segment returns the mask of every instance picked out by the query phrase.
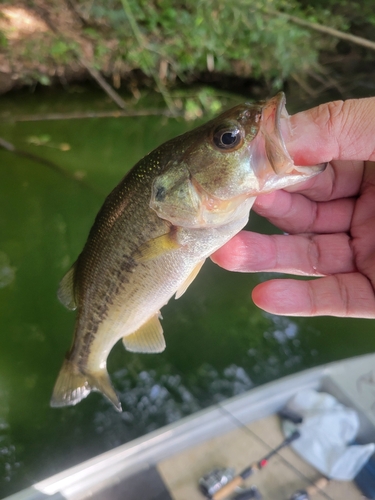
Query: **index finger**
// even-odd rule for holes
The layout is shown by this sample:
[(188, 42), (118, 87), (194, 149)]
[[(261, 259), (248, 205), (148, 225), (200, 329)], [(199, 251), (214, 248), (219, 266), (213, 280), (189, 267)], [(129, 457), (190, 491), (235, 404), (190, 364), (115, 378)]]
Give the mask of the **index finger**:
[(297, 192), (315, 201), (326, 201), (355, 196), (359, 193), (365, 166), (365, 162), (361, 161), (331, 161), (327, 166), (325, 170), (319, 174), (301, 183), (285, 188), (285, 190), (292, 193)]
[(327, 162), (337, 159), (346, 160), (375, 160), (375, 98), (366, 98), (330, 102), (326, 103), (312, 109), (295, 114), (290, 117), (289, 128), (282, 131), (287, 149), (297, 165), (310, 165)]

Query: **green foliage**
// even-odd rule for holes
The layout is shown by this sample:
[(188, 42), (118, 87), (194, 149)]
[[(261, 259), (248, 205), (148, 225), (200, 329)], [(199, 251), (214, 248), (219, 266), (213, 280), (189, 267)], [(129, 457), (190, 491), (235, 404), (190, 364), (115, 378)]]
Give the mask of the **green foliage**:
[(58, 38), (52, 42), (50, 49), (50, 55), (56, 63), (61, 64), (67, 64), (71, 59), (72, 55), (78, 48), (77, 44), (72, 42), (68, 42), (64, 39)]
[(7, 47), (8, 43), (8, 41), (6, 36), (1, 30), (0, 32), (0, 49), (3, 48)]
[[(275, 82), (277, 87), (292, 71), (303, 71), (317, 60), (317, 51), (310, 34), (306, 29), (291, 25), (284, 18), (267, 14), (267, 8), (277, 9), (283, 7), (283, 2), (279, 0), (258, 1), (242, 0), (232, 1), (222, 0), (213, 4), (204, 0), (188, 0), (182, 3), (171, 0), (128, 0), (122, 2), (111, 0), (105, 3), (97, 1), (91, 2), (88, 19), (94, 24), (110, 27), (121, 42), (118, 55), (134, 68), (141, 68), (148, 76), (155, 76), (162, 61), (167, 62), (168, 70), (164, 78), (172, 80), (177, 75), (183, 80), (199, 72), (210, 70), (228, 73), (234, 73), (244, 77), (263, 78)], [(297, 9), (297, 3), (293, 1), (287, 3)], [(87, 2), (82, 0), (79, 4), (87, 6)]]
[[(355, 4), (347, 0), (318, 0), (313, 4), (304, 0), (221, 0), (210, 2), (206, 0), (188, 0), (184, 2), (172, 0), (109, 0), (105, 3), (101, 0), (80, 0), (79, 4), (93, 26), (105, 27), (107, 35), (114, 32), (119, 41), (116, 57), (157, 80), (157, 75), (163, 74), (163, 83), (173, 82), (176, 76), (185, 81), (191, 81), (198, 72), (213, 71), (258, 79), (263, 78), (276, 89), (292, 74), (303, 74), (316, 67), (320, 51), (334, 49), (338, 39), (317, 33), (293, 23), (279, 13), (285, 13), (345, 31), (350, 29), (353, 23), (363, 23), (374, 22), (375, 17), (369, 0)], [(163, 64), (164, 72), (160, 69)]]
[[(108, 76), (114, 75), (117, 85), (121, 76), (132, 70), (140, 70), (153, 81), (170, 108), (171, 102), (167, 89), (178, 79), (189, 84), (205, 71), (263, 80), (275, 90), (283, 85), (284, 81), (291, 76), (302, 77), (317, 68), (320, 54), (335, 51), (339, 39), (326, 35), (292, 22), (285, 14), (307, 21), (350, 32), (374, 39), (375, 13), (372, 0), (353, 2), (349, 0), (317, 0), (313, 3), (306, 0), (219, 0), (212, 2), (205, 0), (80, 0), (73, 0), (72, 4), (78, 19), (85, 20), (73, 35), (71, 25), (65, 34), (60, 26), (61, 37), (52, 31), (38, 35), (38, 50), (35, 50), (35, 36), (29, 43), (26, 39), (16, 48), (27, 69), (29, 60), (42, 66), (67, 65), (81, 55), (93, 54), (88, 63)], [(10, 60), (15, 58), (14, 46), (0, 30), (0, 49), (8, 53)], [(60, 8), (59, 0), (50, 0), (47, 7), (56, 15)], [(196, 113), (191, 103), (190, 115)]]
[[(316, 16), (317, 22), (325, 21), (330, 18), (336, 19), (340, 24), (340, 29), (349, 29), (352, 24), (359, 24), (363, 25), (368, 23), (375, 24), (375, 19), (374, 4), (373, 0), (361, 0), (354, 2), (351, 0), (314, 0), (313, 5), (310, 0), (298, 0), (302, 11), (305, 15)], [(343, 21), (346, 26), (343, 26)]]
[(51, 84), (51, 81), (48, 75), (42, 74), (38, 74), (34, 76), (36, 80), (37, 81), (41, 84), (47, 86)]

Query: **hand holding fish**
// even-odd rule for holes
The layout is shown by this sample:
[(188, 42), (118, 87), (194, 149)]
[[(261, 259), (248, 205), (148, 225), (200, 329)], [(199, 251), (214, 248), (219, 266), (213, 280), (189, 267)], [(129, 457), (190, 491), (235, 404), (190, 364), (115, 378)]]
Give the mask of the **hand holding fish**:
[(268, 271), (317, 277), (318, 279), (307, 281), (287, 279), (270, 280), (259, 285), (253, 290), (253, 300), (261, 308), (272, 313), (299, 316), (315, 316), (322, 315), (375, 318), (375, 112), (375, 98), (332, 102), (290, 117), (290, 130), (284, 133), (287, 149), (298, 165), (310, 165), (323, 162), (329, 162), (325, 172), (298, 185), (268, 194), (259, 195), (254, 204), (253, 209), (288, 234), (268, 236), (242, 231), (213, 255), (213, 260), (226, 269), (244, 272)]

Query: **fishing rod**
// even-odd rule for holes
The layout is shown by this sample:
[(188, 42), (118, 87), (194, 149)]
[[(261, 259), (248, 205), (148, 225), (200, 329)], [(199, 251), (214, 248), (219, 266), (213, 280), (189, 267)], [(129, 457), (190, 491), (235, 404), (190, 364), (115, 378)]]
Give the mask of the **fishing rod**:
[(200, 482), (201, 489), (205, 495), (209, 497), (212, 500), (222, 500), (234, 492), (235, 489), (241, 485), (243, 481), (249, 477), (254, 473), (264, 468), (268, 464), (269, 460), (283, 448), (290, 445), (294, 441), (300, 437), (300, 432), (296, 430), (278, 446), (272, 450), (260, 460), (247, 467), (230, 481), (219, 489), (211, 492), (205, 485), (204, 482)]

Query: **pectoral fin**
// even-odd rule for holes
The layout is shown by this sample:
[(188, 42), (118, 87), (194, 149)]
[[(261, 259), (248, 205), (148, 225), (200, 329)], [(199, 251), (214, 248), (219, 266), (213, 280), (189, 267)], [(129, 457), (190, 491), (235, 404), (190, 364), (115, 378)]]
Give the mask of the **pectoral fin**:
[(166, 346), (162, 327), (159, 320), (159, 313), (158, 313), (149, 320), (137, 331), (127, 336), (123, 337), (123, 342), (124, 346), (128, 351), (146, 353), (159, 353), (164, 350)]
[(175, 299), (177, 299), (181, 297), (185, 292), (190, 285), (194, 280), (199, 272), (205, 261), (205, 259), (198, 263), (188, 277), (184, 282), (178, 289), (175, 295)]
[(65, 275), (60, 282), (57, 294), (58, 298), (63, 305), (67, 308), (74, 311), (77, 307), (77, 303), (75, 295), (74, 286), (74, 278), (76, 266), (76, 262), (73, 265)]
[(175, 250), (181, 247), (177, 240), (177, 234), (176, 230), (171, 230), (170, 232), (148, 241), (139, 247), (135, 258), (139, 262), (150, 260), (156, 258), (170, 251)]

